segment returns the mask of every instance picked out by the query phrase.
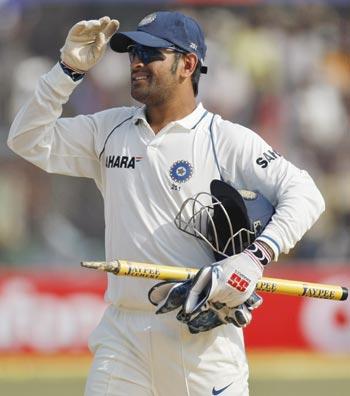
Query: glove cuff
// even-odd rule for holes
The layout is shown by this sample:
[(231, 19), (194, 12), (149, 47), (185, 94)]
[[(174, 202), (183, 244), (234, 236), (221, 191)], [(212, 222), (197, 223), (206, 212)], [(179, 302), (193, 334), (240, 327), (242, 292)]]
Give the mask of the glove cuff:
[(264, 244), (258, 241), (255, 241), (255, 242), (247, 247), (243, 252), (243, 253), (247, 255), (263, 270), (265, 266), (271, 262), (273, 258), (272, 255), (264, 245)]
[(85, 75), (85, 73), (80, 71), (77, 71), (73, 69), (67, 65), (61, 60), (60, 59), (59, 63), (64, 73), (68, 75), (74, 82), (81, 80)]

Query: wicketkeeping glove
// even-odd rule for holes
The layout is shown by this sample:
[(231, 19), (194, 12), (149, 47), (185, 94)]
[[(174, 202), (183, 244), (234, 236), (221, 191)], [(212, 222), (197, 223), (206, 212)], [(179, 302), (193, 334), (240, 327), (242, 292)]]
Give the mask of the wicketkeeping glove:
[(250, 324), (252, 317), (251, 311), (259, 307), (263, 301), (262, 297), (254, 292), (248, 299), (246, 302), (235, 308), (230, 308), (223, 304), (219, 303), (212, 303), (208, 302), (206, 305), (206, 310), (203, 306), (199, 313), (191, 315), (190, 318), (186, 315), (185, 316), (182, 309), (178, 314), (177, 319), (187, 324), (190, 332), (193, 333), (205, 332), (223, 324), (231, 323), (237, 327), (245, 327)]
[(174, 310), (182, 306), (185, 301), (187, 297), (192, 284), (192, 280), (187, 280), (185, 281), (164, 281), (156, 284), (149, 290), (148, 294), (148, 298), (151, 303), (157, 307), (156, 314), (161, 314), (169, 312)]
[(64, 45), (61, 50), (61, 60), (70, 68), (78, 72), (85, 72), (94, 66), (101, 58), (106, 50), (106, 46), (111, 37), (119, 29), (119, 22), (114, 19), (110, 19), (107, 15), (97, 20), (81, 21), (74, 25), (70, 30), (68, 34)]
[[(187, 324), (190, 332), (193, 333), (205, 332), (223, 324), (231, 323), (238, 327), (245, 327), (251, 322), (252, 318), (251, 311), (261, 305), (263, 299), (254, 292), (246, 302), (235, 308), (228, 308), (225, 304), (215, 303), (217, 304), (206, 303), (201, 306), (199, 310), (190, 315), (184, 315), (182, 308), (177, 315), (177, 319)], [(193, 282), (191, 279), (183, 282), (162, 282), (157, 284), (151, 288), (148, 295), (150, 302), (158, 308), (156, 312), (158, 314), (170, 312), (182, 306), (186, 299)]]
[(183, 314), (190, 317), (195, 313), (200, 311), (207, 302), (224, 304), (230, 308), (238, 307), (246, 301), (253, 293), (257, 283), (262, 276), (263, 268), (261, 264), (248, 253), (244, 252), (237, 255), (232, 256), (211, 265), (205, 266), (198, 272), (194, 278), (186, 299), (183, 305)]

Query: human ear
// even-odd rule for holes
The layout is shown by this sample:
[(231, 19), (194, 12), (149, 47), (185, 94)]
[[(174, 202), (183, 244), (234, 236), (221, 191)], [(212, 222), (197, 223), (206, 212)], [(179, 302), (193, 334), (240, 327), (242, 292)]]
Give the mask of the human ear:
[(181, 75), (184, 77), (188, 77), (192, 75), (196, 68), (198, 61), (198, 60), (197, 56), (193, 53), (188, 53), (190, 54), (185, 54), (183, 57), (183, 62), (181, 70)]

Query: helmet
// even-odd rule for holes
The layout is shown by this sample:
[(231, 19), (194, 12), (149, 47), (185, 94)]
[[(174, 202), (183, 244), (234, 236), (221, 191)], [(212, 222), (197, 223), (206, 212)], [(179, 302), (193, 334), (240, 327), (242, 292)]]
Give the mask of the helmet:
[(192, 197), (185, 200), (175, 218), (175, 223), (178, 229), (196, 237), (200, 239), (210, 246), (217, 261), (230, 256), (240, 253), (254, 241), (262, 232), (271, 218), (275, 211), (273, 206), (263, 195), (258, 192), (243, 190), (238, 191), (230, 185), (220, 180), (213, 180), (210, 185), (210, 193), (203, 192), (199, 193)]

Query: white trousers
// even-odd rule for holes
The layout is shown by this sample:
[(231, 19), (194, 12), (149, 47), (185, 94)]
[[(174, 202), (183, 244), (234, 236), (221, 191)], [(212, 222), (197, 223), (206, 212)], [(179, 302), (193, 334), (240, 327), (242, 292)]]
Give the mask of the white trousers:
[(177, 321), (174, 313), (156, 315), (150, 311), (128, 311), (109, 305), (100, 323), (89, 338), (89, 347), (94, 356), (85, 391), (85, 396), (244, 396), (248, 396), (248, 368), (245, 355), (242, 331), (231, 325), (224, 325), (210, 331), (193, 335), (188, 331), (187, 326)]

